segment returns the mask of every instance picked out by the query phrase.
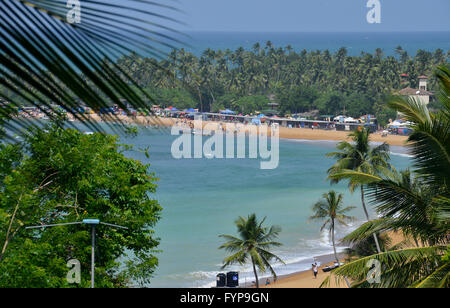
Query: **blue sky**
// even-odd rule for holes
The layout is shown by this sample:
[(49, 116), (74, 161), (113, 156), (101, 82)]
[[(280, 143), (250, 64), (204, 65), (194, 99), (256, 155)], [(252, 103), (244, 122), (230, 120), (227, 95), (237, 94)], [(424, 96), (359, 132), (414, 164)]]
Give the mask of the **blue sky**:
[(188, 24), (183, 30), (200, 31), (259, 31), (263, 32), (272, 31), (288, 31), (299, 32), (322, 31), (450, 31), (450, 0), (381, 0), (382, 24), (369, 24), (365, 18), (369, 10), (366, 6), (368, 0), (179, 0), (171, 2), (186, 13), (182, 15), (177, 14), (177, 18), (182, 20)]

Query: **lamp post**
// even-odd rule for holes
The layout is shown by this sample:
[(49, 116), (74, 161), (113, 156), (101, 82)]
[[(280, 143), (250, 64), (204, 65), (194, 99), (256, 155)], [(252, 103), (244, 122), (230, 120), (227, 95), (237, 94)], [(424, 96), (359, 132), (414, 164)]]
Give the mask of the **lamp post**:
[(91, 226), (91, 239), (92, 243), (91, 252), (91, 288), (95, 288), (95, 250), (96, 228), (97, 225), (104, 225), (117, 228), (124, 229), (129, 229), (123, 226), (107, 223), (102, 222), (98, 219), (85, 219), (80, 222), (76, 222), (56, 224), (33, 226), (26, 227), (25, 229), (38, 229), (43, 228), (60, 226), (73, 225), (85, 224)]

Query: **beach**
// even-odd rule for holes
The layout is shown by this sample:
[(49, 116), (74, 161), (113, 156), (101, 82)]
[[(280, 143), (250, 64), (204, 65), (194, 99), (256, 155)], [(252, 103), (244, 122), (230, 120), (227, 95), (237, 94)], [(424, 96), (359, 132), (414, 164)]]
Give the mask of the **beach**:
[[(263, 285), (265, 281), (261, 281), (261, 287), (264, 288), (320, 288), (322, 283), (326, 278), (330, 277), (330, 273), (325, 273), (322, 269), (327, 266), (333, 265), (335, 261), (334, 255), (323, 255), (315, 258), (321, 263), (317, 277), (317, 279), (314, 279), (312, 269), (291, 274), (280, 277), (275, 283), (271, 279), (271, 284), (267, 286)], [(391, 241), (390, 247), (397, 245), (405, 240), (405, 238), (402, 233), (388, 232), (388, 236), (390, 237)], [(328, 284), (322, 287), (333, 288), (348, 288), (344, 281), (338, 281), (333, 277), (331, 277)], [(340, 253), (338, 256), (339, 260), (344, 263), (345, 255)]]
[[(330, 272), (323, 272), (323, 268), (334, 265), (335, 261), (335, 257), (334, 254), (329, 254), (325, 255), (317, 256), (314, 258), (320, 266), (317, 278), (314, 277), (312, 269), (293, 273), (285, 275), (278, 276), (275, 282), (271, 276), (270, 280), (270, 284), (266, 285), (266, 278), (259, 279), (260, 284), (260, 288), (319, 288), (325, 279), (330, 276)], [(347, 288), (345, 282), (336, 282), (334, 278), (330, 279), (330, 283), (323, 287), (336, 288)], [(339, 253), (338, 257), (343, 264), (344, 262), (345, 254)], [(243, 287), (254, 288), (254, 283), (249, 283)], [(311, 258), (312, 263), (313, 258)]]
[[(274, 283), (272, 283), (268, 286), (262, 285), (262, 288), (320, 288), (322, 284), (327, 277), (330, 277), (330, 273), (323, 272), (323, 268), (334, 264), (334, 262), (330, 262), (320, 266), (317, 278), (314, 278), (312, 270), (309, 270), (284, 276), (282, 277)], [(341, 281), (336, 281), (332, 276), (329, 282), (329, 284), (323, 287), (330, 288), (347, 288), (345, 282)]]
[[(312, 140), (335, 141), (350, 141), (349, 135), (350, 131), (341, 131), (317, 129), (295, 128), (279, 127), (279, 137), (284, 139), (301, 140)], [(118, 118), (125, 123), (130, 124), (147, 125), (151, 125), (165, 127), (171, 127), (182, 120), (182, 119), (147, 116), (139, 116), (135, 117), (119, 116)], [(383, 137), (378, 133), (371, 135), (371, 141), (374, 142), (381, 143), (385, 142), (390, 145), (399, 146), (404, 146), (408, 138), (408, 136), (390, 135)], [(89, 118), (95, 121), (104, 121), (101, 117), (95, 114), (89, 116)], [(203, 127), (210, 124), (221, 124), (226, 125), (227, 123), (208, 121), (203, 121)]]

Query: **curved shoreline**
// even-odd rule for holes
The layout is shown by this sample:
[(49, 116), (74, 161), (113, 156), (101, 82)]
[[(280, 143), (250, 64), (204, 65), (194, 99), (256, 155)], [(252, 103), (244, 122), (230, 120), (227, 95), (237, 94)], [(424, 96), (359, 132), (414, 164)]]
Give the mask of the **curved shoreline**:
[[(279, 136), (283, 139), (311, 140), (330, 141), (350, 141), (348, 134), (351, 132), (347, 131), (339, 131), (315, 129), (295, 128), (279, 127)], [(126, 116), (118, 116), (118, 119), (123, 122), (129, 124), (150, 125), (154, 125), (166, 127), (170, 127), (176, 124), (176, 123), (182, 119), (157, 117), (151, 116), (138, 116), (134, 118)], [(387, 144), (397, 146), (405, 146), (408, 138), (407, 136), (389, 135), (386, 137), (382, 137), (380, 133), (371, 134), (371, 142), (382, 143), (386, 142)], [(105, 122), (102, 118), (95, 114), (93, 114), (88, 116), (92, 121)], [(222, 122), (203, 121), (203, 125), (214, 123), (218, 124)]]

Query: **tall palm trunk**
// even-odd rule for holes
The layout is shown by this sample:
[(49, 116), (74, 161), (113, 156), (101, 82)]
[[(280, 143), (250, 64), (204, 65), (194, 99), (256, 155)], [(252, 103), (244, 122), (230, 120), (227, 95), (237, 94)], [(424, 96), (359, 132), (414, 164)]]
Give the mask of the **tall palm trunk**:
[[(335, 244), (335, 240), (334, 219), (332, 219), (331, 232), (332, 239), (332, 243), (334, 251), (334, 255), (337, 262), (340, 267), (341, 265), (341, 264), (337, 255)], [(347, 278), (347, 277), (344, 276), (345, 283), (346, 283), (348, 288), (351, 288), (351, 285)]]
[(252, 256), (252, 261), (253, 269), (255, 277), (256, 288), (259, 288), (259, 280), (255, 264), (253, 257)]
[[(370, 218), (365, 204), (364, 191), (364, 185), (361, 185), (361, 199), (363, 208), (368, 222), (370, 221)], [(379, 253), (381, 253), (380, 244), (379, 246), (378, 238), (376, 234), (377, 233), (373, 233), (373, 238), (374, 238), (378, 254)]]
[(334, 219), (332, 219), (331, 230), (330, 228), (331, 232), (332, 242), (334, 253), (335, 258), (337, 263), (340, 265), (339, 259), (337, 255), (335, 244), (335, 234), (334, 223)]

